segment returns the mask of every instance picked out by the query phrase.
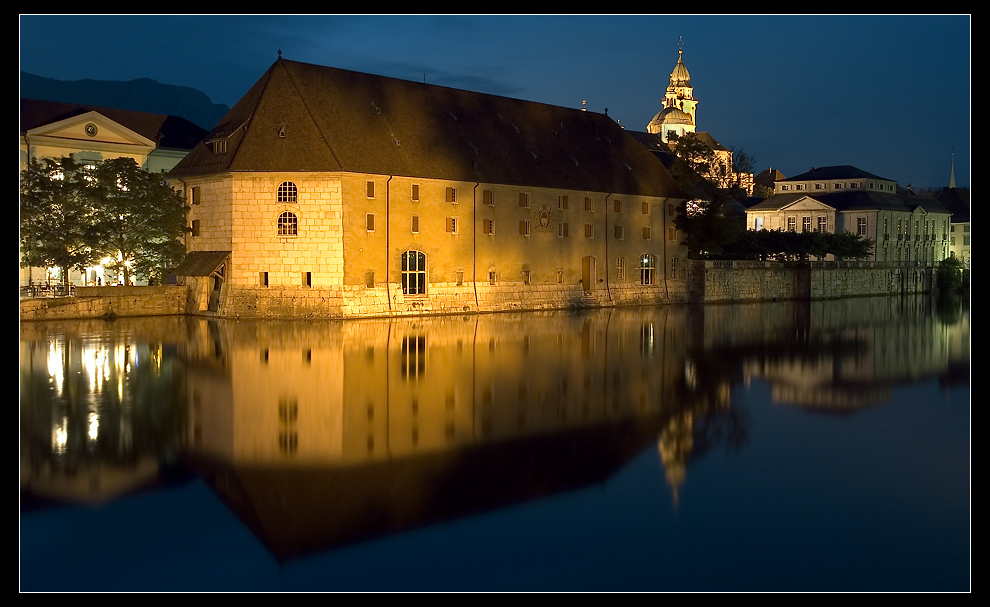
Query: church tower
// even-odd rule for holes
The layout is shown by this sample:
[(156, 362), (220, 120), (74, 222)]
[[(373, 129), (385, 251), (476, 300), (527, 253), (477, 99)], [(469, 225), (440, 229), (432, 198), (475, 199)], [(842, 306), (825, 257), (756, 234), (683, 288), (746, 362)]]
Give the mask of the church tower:
[(683, 40), (680, 39), (677, 63), (670, 75), (670, 80), (663, 101), (664, 108), (653, 118), (647, 126), (647, 131), (654, 134), (658, 134), (665, 143), (673, 136), (679, 137), (689, 132), (696, 132), (697, 120), (697, 101), (693, 96), (693, 88), (691, 84), (690, 75), (683, 61)]

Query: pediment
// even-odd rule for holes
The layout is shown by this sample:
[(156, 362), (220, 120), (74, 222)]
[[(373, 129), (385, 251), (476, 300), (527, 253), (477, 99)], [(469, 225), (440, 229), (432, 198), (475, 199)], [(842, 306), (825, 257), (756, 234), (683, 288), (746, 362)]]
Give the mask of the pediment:
[(30, 129), (26, 134), (30, 137), (41, 137), (120, 145), (134, 145), (155, 147), (156, 143), (94, 110)]
[(809, 196), (803, 196), (782, 207), (781, 211), (801, 212), (804, 211), (835, 211), (834, 207), (823, 203)]

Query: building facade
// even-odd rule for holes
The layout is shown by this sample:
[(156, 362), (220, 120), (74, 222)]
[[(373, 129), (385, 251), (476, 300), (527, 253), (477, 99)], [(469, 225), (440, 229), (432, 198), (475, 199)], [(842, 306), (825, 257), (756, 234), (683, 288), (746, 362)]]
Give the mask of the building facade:
[[(144, 169), (150, 172), (168, 172), (205, 136), (205, 130), (180, 117), (61, 102), (27, 99), (20, 99), (19, 170), (24, 170), (31, 159), (71, 157), (81, 164), (94, 166), (105, 160), (123, 157), (131, 158)], [(61, 281), (62, 277), (52, 274), (58, 270), (42, 268), (20, 268), (20, 285), (56, 280)], [(70, 273), (69, 282), (78, 285), (90, 284), (103, 279), (102, 267), (96, 266), (83, 271)]]
[(281, 56), (203, 141), (168, 174), (172, 183), (185, 192), (191, 205), (187, 259), (176, 275), (200, 294), (200, 310), (227, 316), (368, 316), (666, 302), (684, 293), (682, 236), (672, 227), (675, 211), (685, 198), (659, 160), (606, 115), (284, 60)]
[(803, 174), (775, 181), (774, 195), (747, 209), (747, 227), (752, 230), (818, 231), (839, 233), (852, 232), (871, 239), (874, 243), (871, 260), (889, 262), (918, 262), (922, 265), (932, 265), (949, 256), (950, 212), (933, 197), (915, 195), (908, 191), (898, 191), (896, 181), (879, 177), (849, 165), (815, 168)]

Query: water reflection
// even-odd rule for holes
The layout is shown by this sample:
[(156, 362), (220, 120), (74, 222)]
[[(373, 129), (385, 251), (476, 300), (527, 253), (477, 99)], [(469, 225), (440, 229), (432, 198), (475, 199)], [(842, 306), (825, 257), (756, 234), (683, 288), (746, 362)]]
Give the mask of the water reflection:
[(528, 313), (334, 322), (211, 321), (185, 317), (21, 325), (21, 398), (22, 508), (40, 503), (101, 501), (160, 482), (177, 469), (194, 469), (280, 560), (601, 482), (646, 449), (655, 449), (673, 494), (688, 481), (689, 462), (717, 446), (744, 450), (753, 428), (747, 412), (733, 408), (731, 387), (757, 380), (770, 383), (775, 403), (817, 411), (850, 412), (889, 401), (893, 387), (931, 377), (969, 379), (969, 310), (940, 308), (928, 298), (884, 298), (816, 302), (616, 309), (582, 313)]

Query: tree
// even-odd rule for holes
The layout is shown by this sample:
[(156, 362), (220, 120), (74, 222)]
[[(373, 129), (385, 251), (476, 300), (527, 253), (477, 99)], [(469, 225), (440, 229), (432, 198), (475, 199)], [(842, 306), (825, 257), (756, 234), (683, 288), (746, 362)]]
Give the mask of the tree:
[(69, 157), (58, 159), (31, 159), (26, 169), (21, 172), (19, 196), (21, 267), (59, 267), (62, 271), (62, 281), (66, 282), (69, 269), (82, 269), (94, 260), (94, 253), (88, 239), (93, 223), (93, 210), (87, 196), (92, 177), (87, 169)]
[(95, 171), (95, 184), (93, 190), (94, 218), (91, 244), (94, 250), (116, 261), (113, 266), (123, 273), (124, 284), (129, 284), (132, 269), (138, 277), (160, 280), (162, 271), (177, 264), (185, 251), (179, 238), (189, 230), (186, 226), (187, 205), (183, 196), (169, 185), (162, 175), (147, 172), (140, 168), (132, 158), (121, 157), (104, 161)]

